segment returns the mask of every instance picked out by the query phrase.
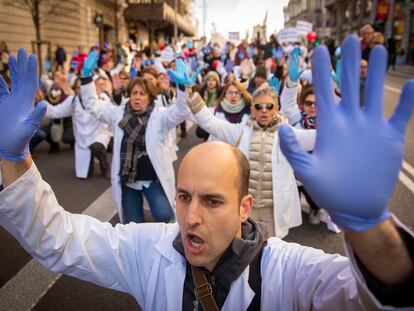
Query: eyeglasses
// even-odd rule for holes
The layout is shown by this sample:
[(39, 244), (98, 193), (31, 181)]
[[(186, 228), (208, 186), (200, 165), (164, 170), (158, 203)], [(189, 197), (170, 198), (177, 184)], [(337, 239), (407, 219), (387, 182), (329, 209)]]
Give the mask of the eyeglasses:
[(304, 105), (309, 107), (313, 105), (316, 106), (316, 101), (306, 100), (304, 101)]
[(241, 92), (237, 91), (226, 91), (226, 95), (233, 96), (235, 96), (240, 97), (242, 95)]
[(266, 108), (268, 110), (272, 110), (275, 106), (275, 104), (273, 103), (267, 103), (265, 104), (256, 104), (254, 105), (255, 109), (259, 111), (263, 109), (264, 108)]

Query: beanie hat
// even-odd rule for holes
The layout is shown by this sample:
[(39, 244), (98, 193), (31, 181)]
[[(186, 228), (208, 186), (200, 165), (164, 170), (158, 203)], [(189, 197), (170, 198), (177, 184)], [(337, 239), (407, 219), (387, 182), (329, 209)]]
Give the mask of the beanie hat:
[(217, 81), (217, 84), (220, 85), (220, 78), (218, 73), (214, 71), (210, 71), (206, 74), (204, 82), (205, 80), (206, 82), (208, 78), (212, 78)]
[(263, 66), (258, 66), (256, 69), (255, 77), (261, 77), (266, 80), (267, 80), (267, 75), (266, 68)]

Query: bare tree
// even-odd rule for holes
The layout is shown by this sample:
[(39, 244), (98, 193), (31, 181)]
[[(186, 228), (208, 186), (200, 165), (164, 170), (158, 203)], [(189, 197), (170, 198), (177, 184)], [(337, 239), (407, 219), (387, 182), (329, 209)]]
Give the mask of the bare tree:
[(41, 25), (47, 21), (48, 17), (52, 16), (66, 16), (70, 14), (73, 10), (63, 9), (62, 4), (66, 1), (56, 0), (0, 0), (0, 3), (26, 11), (30, 13), (34, 24), (35, 30), (35, 39), (36, 53), (38, 57), (40, 72), (41, 73), (43, 69), (42, 56), (41, 50), (42, 46)]

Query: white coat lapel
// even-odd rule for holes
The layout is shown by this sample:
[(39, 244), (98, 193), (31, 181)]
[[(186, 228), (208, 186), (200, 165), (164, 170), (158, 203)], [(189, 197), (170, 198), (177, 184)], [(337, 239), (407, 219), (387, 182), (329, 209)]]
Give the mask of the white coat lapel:
[(249, 265), (244, 271), (240, 277), (232, 284), (229, 294), (222, 308), (222, 311), (247, 310), (251, 302), (255, 295), (254, 291), (250, 287), (248, 282), (249, 272)]
[(164, 271), (165, 275), (164, 274), (166, 293), (167, 297), (167, 310), (173, 311), (182, 309), (183, 289), (186, 272), (186, 267), (184, 261), (179, 261), (174, 263), (173, 263), (167, 267)]

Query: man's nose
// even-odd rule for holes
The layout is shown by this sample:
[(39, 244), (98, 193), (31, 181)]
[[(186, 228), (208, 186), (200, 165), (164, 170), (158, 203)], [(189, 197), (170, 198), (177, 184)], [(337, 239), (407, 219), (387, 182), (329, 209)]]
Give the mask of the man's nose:
[(203, 217), (202, 216), (202, 207), (199, 200), (192, 200), (188, 208), (186, 218), (188, 225), (194, 226), (193, 225), (201, 224), (202, 222)]

